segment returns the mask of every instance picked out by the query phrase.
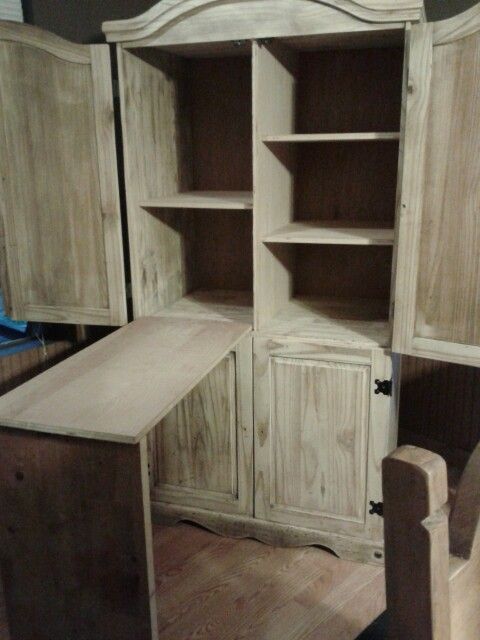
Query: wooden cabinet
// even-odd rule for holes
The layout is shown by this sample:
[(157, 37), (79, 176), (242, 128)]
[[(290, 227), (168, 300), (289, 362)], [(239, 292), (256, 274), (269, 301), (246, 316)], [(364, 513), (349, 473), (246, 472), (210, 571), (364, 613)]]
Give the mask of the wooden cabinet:
[(478, 90), (478, 79), (480, 71), (480, 9), (477, 5), (463, 14), (448, 21), (414, 26), (411, 33), (403, 183), (400, 211), (398, 253), (396, 281), (395, 326), (393, 347), (397, 352), (465, 364), (480, 366), (480, 227), (479, 222), (480, 192), (478, 179), (480, 136), (478, 125), (480, 114), (480, 94)]
[[(168, 0), (135, 19), (104, 24), (108, 41), (117, 43), (133, 315), (244, 323), (253, 327), (255, 362), (252, 386), (251, 347), (243, 346), (231, 354), (160, 423), (150, 444), (152, 492), (157, 507), (202, 521), (223, 515), (228, 532), (290, 542), (342, 539), (341, 553), (348, 553), (347, 539), (378, 545), (381, 538), (381, 519), (369, 513), (370, 502), (381, 503), (380, 460), (395, 444), (396, 398), (375, 393), (375, 381), (392, 379), (392, 352), (425, 356), (480, 366), (479, 188), (476, 172), (478, 150), (480, 11), (478, 6), (453, 20), (425, 25), (422, 0), (247, 0)], [(8, 278), (15, 315), (39, 320), (107, 324), (125, 323), (125, 290), (113, 127), (110, 67), (107, 48), (75, 46), (29, 27), (0, 26), (0, 69), (6, 78), (0, 99), (1, 176), (0, 201), (8, 258)]]
[(249, 335), (158, 425), (150, 443), (152, 465), (152, 499), (159, 502), (232, 514), (253, 515), (253, 427), (252, 404), (252, 339)]
[(110, 57), (108, 46), (83, 46), (70, 43), (33, 27), (0, 22), (0, 73), (2, 80), (0, 103), (0, 211), (6, 235), (7, 281), (3, 286), (10, 296), (11, 315), (16, 318), (36, 321), (107, 325), (120, 325), (127, 321), (122, 239), (118, 186)]
[[(332, 347), (313, 342), (258, 337), (255, 343), (255, 513), (258, 518), (286, 525), (290, 524), (364, 539), (381, 540), (383, 524), (377, 514), (370, 514), (370, 502), (381, 503), (381, 483), (380, 470), (382, 458), (390, 452), (396, 441), (396, 406), (392, 396), (379, 393), (376, 380), (392, 379), (392, 359), (389, 353), (379, 349), (359, 349)], [(396, 397), (397, 379), (395, 375), (392, 391)]]

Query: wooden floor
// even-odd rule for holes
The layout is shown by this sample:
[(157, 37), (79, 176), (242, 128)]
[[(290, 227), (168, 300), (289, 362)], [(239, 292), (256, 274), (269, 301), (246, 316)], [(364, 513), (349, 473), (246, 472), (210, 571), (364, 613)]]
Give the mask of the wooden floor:
[[(318, 548), (286, 549), (274, 548), (252, 540), (235, 540), (221, 537), (185, 523), (171, 527), (155, 527), (154, 537), (160, 640), (352, 640), (384, 610), (384, 577), (382, 568), (343, 561)], [(9, 640), (2, 607), (0, 602), (0, 640)]]

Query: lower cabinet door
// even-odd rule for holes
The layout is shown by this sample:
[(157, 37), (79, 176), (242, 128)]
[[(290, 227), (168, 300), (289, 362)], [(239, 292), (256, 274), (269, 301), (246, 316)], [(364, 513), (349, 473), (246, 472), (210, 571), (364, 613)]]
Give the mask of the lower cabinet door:
[(376, 380), (390, 380), (392, 376), (392, 358), (383, 350), (361, 350), (333, 348), (314, 343), (256, 338), (255, 343), (255, 517), (278, 523), (375, 540), (382, 540), (382, 521), (378, 514), (370, 514), (370, 502), (381, 503), (381, 460), (396, 445), (396, 416), (394, 396), (377, 393)]
[(248, 336), (195, 388), (157, 426), (150, 441), (150, 456), (152, 495), (153, 501), (232, 514), (252, 515), (253, 511), (253, 438), (252, 337)]

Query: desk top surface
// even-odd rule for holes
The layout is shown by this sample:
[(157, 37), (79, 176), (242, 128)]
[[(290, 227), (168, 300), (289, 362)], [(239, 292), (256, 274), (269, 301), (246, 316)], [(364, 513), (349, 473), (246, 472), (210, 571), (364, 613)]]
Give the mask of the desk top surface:
[(0, 398), (0, 426), (79, 437), (134, 444), (138, 442), (224, 358), (251, 329), (249, 325), (233, 322), (159, 318), (144, 318), (137, 320), (48, 370)]

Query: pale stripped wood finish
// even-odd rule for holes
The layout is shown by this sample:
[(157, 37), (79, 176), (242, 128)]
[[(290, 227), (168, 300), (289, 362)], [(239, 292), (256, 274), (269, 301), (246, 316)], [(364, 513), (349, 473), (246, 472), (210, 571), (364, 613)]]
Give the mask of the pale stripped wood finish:
[(389, 229), (386, 224), (368, 228), (365, 223), (344, 222), (332, 221), (307, 221), (291, 223), (269, 234), (262, 241), (266, 243), (283, 243), (357, 245), (393, 245), (394, 239), (394, 229)]
[(153, 456), (152, 500), (156, 501), (206, 509), (217, 512), (253, 515), (253, 431), (252, 338), (248, 335), (201, 383), (168, 414), (157, 427)]
[(156, 317), (191, 318), (232, 321), (253, 325), (253, 298), (252, 293), (247, 291), (205, 290), (197, 290), (185, 296), (171, 306), (159, 312)]
[(230, 1), (224, 0), (165, 0), (134, 19), (103, 23), (103, 30), (109, 42), (126, 42), (136, 46), (176, 45), (180, 44), (251, 38), (278, 37), (362, 31), (370, 31), (398, 26), (407, 21), (419, 21), (424, 15), (423, 0), (303, 0), (248, 0), (248, 6), (239, 0)]
[[(157, 584), (159, 640), (171, 640), (195, 637), (213, 640), (232, 640), (241, 637), (269, 640), (273, 638), (314, 640), (320, 637), (353, 639), (385, 609), (383, 569), (341, 560), (320, 549), (303, 550), (272, 548), (251, 540), (240, 541), (222, 538), (203, 530), (183, 524), (178, 526), (153, 526), (153, 541), (155, 552), (155, 576)], [(0, 593), (0, 620), (1, 640), (10, 640), (2, 613)]]
[[(119, 47), (118, 51), (122, 100), (122, 114), (125, 148), (125, 162), (134, 316), (157, 314), (198, 289), (252, 291), (252, 217), (247, 210), (252, 207), (251, 100), (251, 66), (249, 58), (243, 56), (193, 60), (154, 50), (127, 51)], [(215, 97), (219, 85), (225, 90), (221, 101)]]
[(139, 205), (145, 208), (172, 208), (195, 209), (232, 209), (236, 210), (253, 208), (253, 194), (249, 192), (232, 192), (199, 191), (195, 192), (181, 193), (177, 195), (143, 201)]
[[(276, 229), (290, 222), (290, 210), (293, 197), (292, 154), (289, 148), (282, 149), (279, 155), (273, 154), (262, 141), (265, 135), (293, 132), (295, 117), (294, 92), (297, 57), (295, 53), (277, 43), (262, 47), (255, 43), (253, 47), (253, 107), (254, 129), (254, 244), (256, 266), (254, 276), (255, 330), (263, 329), (267, 321), (277, 314), (289, 299), (291, 292), (291, 260), (286, 247), (275, 247), (273, 251), (262, 243), (263, 238)], [(269, 106), (276, 103), (276, 108), (273, 112)]]
[(232, 537), (237, 539), (252, 538), (277, 547), (292, 548), (306, 546), (315, 546), (324, 547), (332, 551), (340, 558), (366, 564), (384, 565), (383, 540), (371, 541), (342, 534), (334, 533), (320, 529), (313, 529), (291, 525), (281, 524), (256, 517), (245, 516), (238, 514), (233, 515), (199, 508), (184, 507), (173, 504), (160, 503), (152, 502), (152, 515), (154, 522), (161, 524), (170, 524), (184, 521), (197, 523), (215, 533), (222, 536)]
[(255, 338), (255, 438), (256, 448), (255, 467), (256, 516), (264, 520), (351, 536), (366, 540), (381, 539), (381, 522), (377, 516), (367, 514), (367, 503), (380, 495), (380, 460), (394, 447), (395, 423), (391, 418), (391, 399), (385, 396), (374, 394), (376, 378), (383, 379), (392, 375), (392, 365), (387, 352), (332, 347), (296, 340)]
[(199, 321), (162, 318), (144, 318), (131, 323), (39, 376), (0, 398), (0, 424), (21, 429), (136, 444), (146, 434), (225, 357), (250, 330), (250, 326), (232, 322)]
[(287, 143), (292, 142), (305, 143), (309, 142), (313, 143), (324, 142), (348, 142), (367, 141), (371, 142), (384, 140), (393, 141), (399, 140), (399, 133), (395, 132), (364, 132), (362, 133), (328, 133), (306, 134), (295, 134), (275, 135), (265, 136), (263, 139), (265, 143)]
[(33, 27), (1, 23), (0, 28), (0, 63), (4, 84), (0, 103), (1, 121), (0, 138), (4, 152), (0, 158), (3, 186), (0, 192), (0, 206), (5, 226), (8, 272), (13, 317), (29, 320), (92, 324), (120, 325), (126, 322), (126, 306), (121, 228), (113, 116), (113, 103), (109, 51), (107, 46), (84, 47), (73, 45)]
[(466, 468), (453, 501), (450, 518), (448, 514), (447, 468), (444, 460), (435, 453), (413, 447), (402, 447), (384, 461), (384, 481), (387, 600), (391, 622), (390, 637), (395, 640), (411, 637), (420, 640), (474, 640), (480, 635), (480, 445), (477, 446)]
[(478, 11), (470, 11), (434, 28), (430, 25), (413, 27), (406, 133), (405, 168), (400, 219), (395, 315), (394, 348), (400, 352), (477, 366), (480, 362), (480, 280), (478, 211), (480, 200), (475, 159), (480, 145), (477, 123), (480, 113), (480, 103), (477, 90), (479, 72), (480, 24)]

